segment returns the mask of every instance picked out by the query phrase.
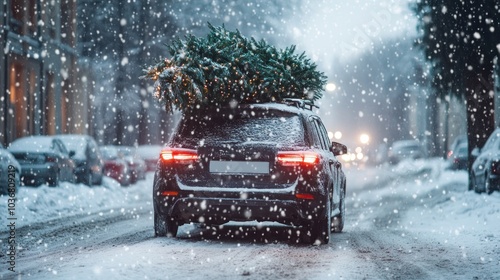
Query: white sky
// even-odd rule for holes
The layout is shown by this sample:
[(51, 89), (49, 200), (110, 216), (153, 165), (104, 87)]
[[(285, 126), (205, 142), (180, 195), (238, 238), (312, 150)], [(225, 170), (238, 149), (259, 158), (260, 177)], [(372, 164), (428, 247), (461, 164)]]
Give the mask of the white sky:
[(289, 22), (290, 30), (299, 50), (305, 50), (320, 67), (328, 69), (333, 60), (344, 60), (365, 50), (383, 38), (416, 34), (416, 20), (409, 8), (409, 0), (350, 0), (346, 1), (332, 0), (309, 0), (308, 4), (303, 6), (303, 10), (297, 13), (297, 20)]

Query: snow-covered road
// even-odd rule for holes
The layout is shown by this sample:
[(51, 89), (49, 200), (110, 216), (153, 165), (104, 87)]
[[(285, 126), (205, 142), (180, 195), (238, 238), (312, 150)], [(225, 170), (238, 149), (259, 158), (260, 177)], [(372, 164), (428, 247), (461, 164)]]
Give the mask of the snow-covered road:
[[(148, 174), (147, 180), (124, 189), (111, 180), (105, 180), (103, 186), (89, 188), (85, 186), (64, 183), (58, 188), (21, 188), (17, 194), (15, 239), (17, 244), (14, 274), (2, 265), (0, 278), (5, 279), (262, 279), (500, 279), (500, 193), (496, 192), (490, 196), (466, 191), (467, 174), (463, 172), (445, 171), (441, 160), (431, 160), (377, 168), (347, 169), (348, 187), (347, 221), (344, 233), (332, 235), (332, 243), (324, 247), (299, 244), (288, 238), (290, 229), (276, 224), (233, 223), (221, 229), (205, 229), (192, 225), (181, 226), (178, 239), (153, 238), (151, 196), (152, 174)], [(2, 264), (8, 262), (8, 227), (0, 228)], [(6, 196), (1, 198), (0, 218), (7, 220)]]

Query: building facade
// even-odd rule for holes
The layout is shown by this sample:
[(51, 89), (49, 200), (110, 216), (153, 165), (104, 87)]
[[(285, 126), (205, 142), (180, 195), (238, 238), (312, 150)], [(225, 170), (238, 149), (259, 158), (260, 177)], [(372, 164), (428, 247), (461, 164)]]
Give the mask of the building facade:
[(89, 124), (89, 103), (91, 77), (84, 64), (80, 63), (76, 41), (77, 37), (76, 22), (76, 0), (54, 0), (50, 1), (36, 0), (6, 0), (0, 6), (1, 24), (0, 45), (3, 51), (0, 55), (0, 98), (1, 102), (0, 113), (0, 142), (5, 146), (17, 138), (32, 135), (49, 135), (65, 133), (88, 133)]

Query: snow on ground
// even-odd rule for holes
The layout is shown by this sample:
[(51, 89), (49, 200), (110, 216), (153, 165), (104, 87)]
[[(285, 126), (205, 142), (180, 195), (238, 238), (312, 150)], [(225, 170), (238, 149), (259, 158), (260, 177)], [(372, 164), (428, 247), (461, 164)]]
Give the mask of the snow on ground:
[[(381, 197), (390, 197), (402, 202), (393, 209), (393, 224), (386, 227), (417, 234), (419, 239), (431, 240), (437, 244), (446, 244), (459, 247), (462, 251), (462, 258), (466, 259), (468, 248), (492, 248), (474, 262), (500, 265), (500, 249), (497, 241), (500, 236), (500, 192), (495, 192), (491, 195), (479, 194), (468, 190), (468, 175), (466, 171), (454, 171), (446, 169), (447, 165), (441, 158), (422, 161), (404, 162), (396, 166), (387, 166), (366, 170), (363, 176), (356, 177), (348, 175), (348, 179), (355, 182), (351, 185), (366, 189), (353, 189), (350, 197), (355, 208), (362, 208), (370, 202), (384, 201)], [(365, 209), (359, 216), (354, 227), (366, 229), (373, 226), (372, 220), (378, 217), (370, 215), (371, 209)], [(370, 184), (378, 187), (370, 189)], [(382, 184), (386, 187), (379, 188)]]
[[(486, 230), (497, 237), (500, 233), (500, 192), (495, 192), (491, 195), (481, 194), (476, 194), (467, 190), (467, 174), (463, 171), (450, 171), (445, 169), (445, 164), (442, 160), (434, 159), (425, 161), (405, 162), (393, 167), (376, 168), (364, 171), (364, 176), (351, 176), (347, 171), (348, 185), (348, 197), (356, 203), (379, 200), (383, 196), (396, 195), (415, 200), (420, 207), (415, 207), (406, 213), (403, 223), (406, 227), (417, 228), (422, 231), (429, 231), (434, 234), (458, 236), (469, 231)], [(18, 227), (51, 219), (84, 214), (121, 210), (135, 204), (139, 206), (151, 205), (153, 173), (148, 173), (146, 179), (128, 187), (122, 187), (112, 179), (105, 177), (102, 185), (90, 187), (82, 184), (75, 184), (64, 182), (58, 187), (51, 187), (44, 185), (37, 187), (21, 187), (17, 194), (16, 213)], [(383, 188), (370, 189), (370, 184), (379, 186), (386, 181), (392, 183)], [(1, 196), (0, 201), (1, 205), (7, 205), (7, 196)], [(8, 211), (0, 211), (1, 220), (6, 220)], [(436, 192), (440, 193), (438, 201), (429, 200)], [(420, 173), (425, 175), (415, 176), (410, 180), (403, 179)], [(399, 209), (393, 209), (396, 214)], [(484, 238), (494, 238), (489, 235)], [(403, 178), (401, 183), (398, 178)]]
[[(500, 192), (495, 192), (491, 195), (476, 194), (467, 190), (467, 174), (463, 171), (450, 171), (445, 169), (445, 163), (438, 159), (424, 161), (404, 162), (396, 166), (386, 166), (363, 171), (364, 176), (351, 176), (347, 171), (349, 198), (354, 201), (354, 206), (371, 201), (376, 201), (385, 196), (392, 195), (401, 196), (403, 201), (408, 199), (415, 200), (415, 205), (405, 213), (400, 226), (427, 232), (447, 238), (462, 237), (470, 232), (483, 232), (481, 239), (497, 238), (500, 233)], [(148, 173), (146, 179), (128, 187), (121, 187), (115, 180), (105, 177), (102, 186), (89, 187), (82, 184), (61, 183), (60, 187), (51, 187), (44, 185), (36, 188), (30, 187), (21, 187), (17, 194), (16, 213), (18, 227), (51, 219), (85, 214), (114, 211), (124, 211), (134, 204), (140, 206), (151, 205), (151, 196), (153, 173)], [(0, 197), (1, 205), (7, 205), (7, 195)], [(6, 220), (8, 211), (0, 211), (1, 220)], [(385, 181), (392, 182), (383, 188), (379, 188)], [(378, 187), (370, 189), (370, 184)], [(400, 210), (394, 209), (394, 214)]]
[[(58, 187), (51, 187), (46, 184), (36, 187), (20, 187), (16, 196), (17, 200), (15, 208), (16, 226), (21, 227), (30, 224), (58, 218), (62, 218), (77, 215), (114, 211), (121, 208), (119, 211), (123, 211), (131, 205), (152, 205), (152, 184), (154, 173), (148, 173), (146, 179), (137, 183), (123, 188), (116, 180), (104, 176), (102, 185), (89, 187), (83, 184), (75, 184), (62, 181)], [(0, 211), (0, 218), (5, 221), (9, 213), (6, 208)], [(0, 201), (1, 205), (7, 205), (8, 196), (0, 196)]]
[[(393, 243), (402, 250), (420, 250), (425, 253), (414, 252), (416, 256), (424, 256), (429, 248), (426, 244), (444, 244), (448, 246), (436, 245), (434, 260), (448, 259), (455, 256), (440, 256), (441, 252), (455, 252), (466, 263), (472, 262), (465, 270), (475, 270), (477, 264), (483, 264), (482, 271), (488, 276), (498, 275), (494, 270), (500, 263), (500, 249), (497, 242), (500, 232), (500, 191), (489, 195), (467, 191), (467, 172), (446, 170), (444, 161), (436, 159), (422, 161), (404, 162), (396, 166), (385, 165), (380, 167), (359, 169), (346, 169), (348, 184), (348, 215), (352, 215), (346, 225), (346, 234), (336, 235), (332, 246), (289, 246), (286, 241), (257, 246), (251, 242), (222, 242), (215, 238), (203, 238), (199, 230), (193, 225), (181, 226), (179, 239), (153, 238), (152, 217), (137, 218), (132, 225), (129, 220), (119, 220), (101, 227), (93, 235), (81, 237), (88, 239), (90, 249), (79, 248), (75, 253), (63, 254), (65, 244), (48, 244), (49, 248), (56, 247), (55, 252), (64, 256), (64, 262), (50, 262), (50, 258), (43, 258), (32, 265), (23, 260), (24, 269), (30, 271), (40, 279), (49, 279), (55, 275), (60, 279), (101, 279), (144, 278), (151, 274), (163, 278), (176, 279), (181, 278), (208, 279), (223, 275), (243, 277), (247, 279), (270, 278), (300, 278), (301, 265), (307, 266), (310, 279), (338, 278), (351, 279), (370, 278), (379, 265), (388, 265), (388, 272), (377, 276), (383, 278), (397, 275), (397, 266), (390, 267), (391, 263), (386, 259), (397, 258), (399, 253), (386, 248), (385, 253), (376, 249)], [(58, 187), (41, 186), (37, 188), (21, 187), (17, 195), (16, 214), (18, 227), (49, 220), (85, 215), (93, 216), (121, 212), (129, 213), (140, 208), (152, 209), (152, 189), (153, 173), (148, 173), (146, 179), (128, 187), (122, 187), (111, 179), (105, 178), (103, 185), (90, 187), (80, 184), (63, 183)], [(124, 241), (115, 246), (114, 239), (127, 237), (136, 236), (133, 242)], [(45, 253), (43, 246), (30, 249), (32, 254)], [(408, 240), (418, 239), (425, 242), (412, 244), (417, 247), (407, 247)], [(7, 220), (7, 209), (0, 211), (1, 220)], [(0, 198), (1, 205), (7, 205), (7, 196)], [(366, 261), (359, 260), (359, 254), (373, 259)], [(490, 248), (483, 253), (477, 254), (477, 248)], [(392, 231), (376, 231), (381, 226), (385, 226)], [(69, 232), (67, 239), (80, 234)], [(407, 258), (405, 265), (412, 256), (400, 255)], [(94, 241), (98, 243), (98, 247), (91, 247)], [(371, 246), (374, 240), (380, 245)], [(292, 267), (299, 267), (298, 271), (293, 271)], [(427, 265), (426, 261), (416, 265)], [(162, 271), (155, 272), (160, 266)], [(187, 266), (178, 267), (181, 263)]]

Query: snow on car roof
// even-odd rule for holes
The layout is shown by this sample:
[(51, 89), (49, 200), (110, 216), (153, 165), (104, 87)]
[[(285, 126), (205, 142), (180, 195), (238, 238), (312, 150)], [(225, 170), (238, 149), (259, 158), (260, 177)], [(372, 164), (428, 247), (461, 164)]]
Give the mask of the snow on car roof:
[(34, 152), (47, 151), (51, 151), (53, 137), (47, 136), (30, 136), (26, 137), (20, 138), (12, 142), (8, 148), (9, 151), (14, 152)]

